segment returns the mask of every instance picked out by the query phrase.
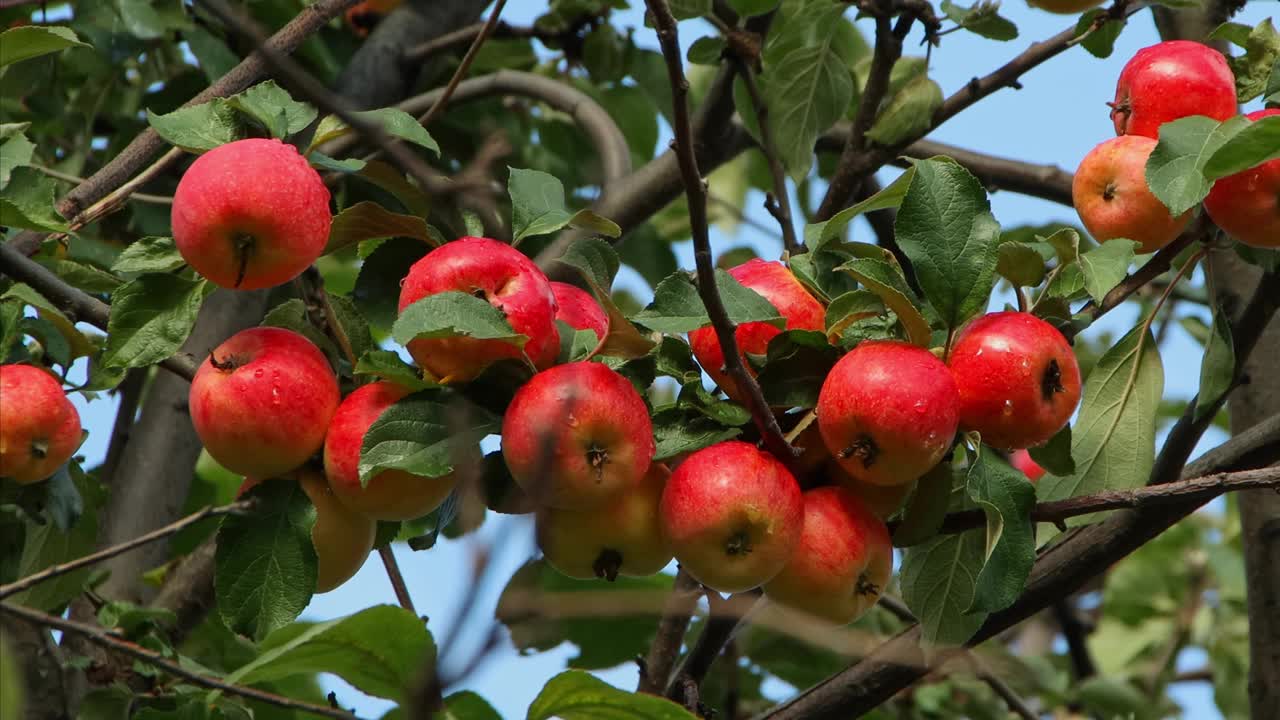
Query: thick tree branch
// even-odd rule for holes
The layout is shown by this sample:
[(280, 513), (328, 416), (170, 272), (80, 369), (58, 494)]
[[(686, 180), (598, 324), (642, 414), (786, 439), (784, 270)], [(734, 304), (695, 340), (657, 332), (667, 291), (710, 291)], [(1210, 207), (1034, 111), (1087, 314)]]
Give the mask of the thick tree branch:
[(652, 694), (662, 694), (667, 685), (671, 670), (679, 653), (693, 613), (701, 593), (701, 585), (682, 567), (677, 573), (672, 590), (663, 609), (658, 629), (647, 656), (641, 664), (637, 691)]
[(0, 613), (16, 617), (25, 621), (79, 636), (94, 644), (128, 656), (198, 686), (286, 709), (295, 710), (338, 720), (352, 720), (353, 715), (343, 710), (307, 703), (253, 688), (231, 684), (192, 671), (175, 662), (168, 660), (159, 653), (123, 639), (101, 627), (64, 619), (22, 606), (6, 602), (0, 602)]
[(684, 75), (675, 18), (664, 0), (645, 0), (654, 22), (673, 91), (675, 149), (688, 203), (696, 266), (698, 291), (713, 326), (725, 358), (725, 370), (747, 397), (747, 404), (769, 451), (789, 466), (795, 462), (795, 451), (786, 440), (758, 384), (745, 367), (735, 335), (736, 329), (728, 314), (716, 286), (714, 260), (711, 252), (707, 214), (707, 187), (699, 170), (694, 147), (694, 135), (689, 115), (688, 98), (688, 82)]
[(252, 507), (252, 500), (244, 500), (217, 507), (208, 506), (173, 523), (129, 540), (64, 563), (59, 563), (0, 587), (0, 600), (61, 575), (92, 565), (147, 544), (166, 538), (190, 526), (209, 518), (246, 512)]

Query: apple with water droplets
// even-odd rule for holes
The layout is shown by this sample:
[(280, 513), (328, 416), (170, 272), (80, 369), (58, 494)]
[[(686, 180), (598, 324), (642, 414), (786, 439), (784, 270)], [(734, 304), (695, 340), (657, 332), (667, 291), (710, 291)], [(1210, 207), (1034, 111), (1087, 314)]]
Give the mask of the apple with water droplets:
[(556, 319), (564, 322), (576, 330), (592, 330), (599, 340), (605, 338), (609, 327), (609, 318), (603, 307), (590, 293), (573, 285), (553, 280), (550, 284), (554, 295), (557, 307)]
[(0, 366), (0, 478), (9, 478), (23, 485), (38, 482), (51, 476), (70, 459), (81, 443), (82, 431), (78, 411), (66, 396), (59, 381), (47, 371), (31, 365), (11, 364)]
[(1151, 191), (1146, 180), (1146, 163), (1157, 142), (1150, 138), (1137, 135), (1126, 135), (1106, 140), (1094, 148), (1081, 162), (1073, 178), (1072, 191), (1073, 204), (1086, 228), (1099, 242), (1123, 238), (1139, 242), (1138, 252), (1149, 253), (1164, 247), (1183, 231), (1192, 218), (1191, 209), (1175, 219), (1168, 209)]
[[(1238, 173), (1217, 180), (1204, 202), (1204, 208), (1217, 225), (1239, 241), (1258, 248), (1271, 249), (1280, 248), (1280, 159), (1274, 159)], [(1248, 114), (1247, 118), (1255, 122), (1263, 118), (1280, 116), (1280, 108), (1269, 108)]]
[(1222, 121), (1234, 116), (1237, 111), (1235, 78), (1222, 53), (1204, 43), (1187, 40), (1171, 40), (1141, 49), (1126, 64), (1118, 78), (1114, 102), (1110, 103), (1112, 120), (1117, 135), (1134, 135), (1158, 139), (1160, 125), (1188, 116), (1199, 115)]

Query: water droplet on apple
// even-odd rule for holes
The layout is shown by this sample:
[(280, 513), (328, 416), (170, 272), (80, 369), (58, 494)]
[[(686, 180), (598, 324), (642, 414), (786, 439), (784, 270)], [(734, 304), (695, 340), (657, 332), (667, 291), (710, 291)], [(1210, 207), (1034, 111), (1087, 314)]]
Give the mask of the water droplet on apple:
[(261, 368), (259, 368), (255, 370), (254, 375), (255, 378), (259, 378), (263, 377), (265, 371)]

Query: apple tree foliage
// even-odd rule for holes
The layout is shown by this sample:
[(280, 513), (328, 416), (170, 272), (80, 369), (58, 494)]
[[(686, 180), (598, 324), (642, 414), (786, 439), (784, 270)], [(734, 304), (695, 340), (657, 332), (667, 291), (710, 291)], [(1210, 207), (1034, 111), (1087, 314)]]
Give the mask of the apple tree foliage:
[[(214, 287), (186, 267), (169, 236), (168, 206), (137, 196), (82, 226), (59, 213), (54, 202), (145, 131), (190, 157), (238, 138), (275, 137), (294, 143), (332, 183), (335, 216), (326, 255), (317, 263), (331, 315), (317, 320), (313, 301), (291, 284), (273, 289), (263, 323), (298, 330), (324, 350), (347, 390), (381, 377), (415, 390), (380, 416), (363, 443), (360, 474), (394, 468), (434, 477), (452, 471), (455, 444), (498, 433), (503, 407), (530, 371), (519, 362), (498, 364), (469, 385), (442, 387), (407, 362), (400, 347), (413, 338), (462, 336), (522, 342), (501, 314), (479, 298), (446, 292), (396, 312), (399, 283), (412, 261), (457, 235), (496, 235), (595, 294), (612, 320), (606, 338), (562, 326), (561, 360), (596, 358), (629, 377), (651, 404), (658, 459), (670, 459), (725, 439), (760, 439), (749, 410), (705, 386), (684, 334), (711, 324), (689, 268), (679, 268), (675, 246), (691, 237), (683, 196), (623, 224), (590, 207), (603, 179), (596, 149), (570, 116), (528, 96), (455, 99), (428, 131), (408, 112), (391, 106), (359, 113), (445, 174), (459, 174), (491, 135), (510, 143), (501, 162), (484, 168), (480, 204), (430, 192), (392, 163), (350, 142), (331, 155), (335, 142), (359, 138), (349, 125), (273, 79), (200, 104), (185, 104), (247, 57), (255, 45), (198, 3), (104, 0), (38, 9), (0, 9), (0, 224), (10, 240), (24, 230), (50, 234), (31, 257), (67, 287), (110, 305), (108, 321), (94, 328), (55, 294), (0, 275), (0, 358), (49, 366), (86, 399), (101, 398), (179, 351)], [(1077, 419), (1033, 457), (1051, 472), (1035, 486), (976, 436), (962, 436), (952, 458), (922, 480), (893, 524), (900, 562), (892, 590), (908, 612), (878, 608), (850, 628), (820, 631), (772, 614), (739, 630), (730, 656), (710, 669), (693, 710), (746, 718), (846, 667), (917, 618), (930, 653), (965, 644), (985, 621), (1020, 598), (1038, 551), (1055, 542), (1055, 527), (1030, 520), (1033, 505), (1146, 485), (1160, 435), (1191, 401), (1196, 413), (1217, 413), (1238, 372), (1229, 315), (1196, 280), (1178, 286), (1175, 305), (1143, 292), (1130, 302), (1135, 327), (1119, 336), (1090, 327), (1113, 290), (1147, 262), (1127, 240), (1096, 244), (1077, 226), (1002, 226), (973, 170), (947, 156), (917, 159), (883, 189), (822, 220), (812, 211), (835, 167), (835, 154), (814, 155), (823, 135), (859, 116), (874, 62), (873, 23), (833, 0), (672, 0), (675, 17), (755, 18), (759, 91), (775, 131), (776, 159), (796, 190), (802, 249), (783, 256), (796, 276), (827, 308), (825, 332), (785, 331), (749, 361), (786, 428), (813, 408), (824, 375), (844, 352), (867, 339), (900, 338), (927, 348), (945, 348), (963, 323), (1015, 296), (1073, 338), (1087, 382)], [(90, 567), (57, 576), (4, 600), (58, 615), (80, 597), (93, 599), (86, 618), (200, 675), (326, 706), (316, 675), (331, 672), (365, 694), (411, 707), (438, 655), (435, 639), (454, 631), (369, 595), (370, 608), (320, 623), (298, 621), (315, 584), (314, 511), (302, 490), (277, 483), (258, 488), (255, 513), (196, 525), (172, 538), (175, 561), (216, 535), (213, 607), (193, 619), (93, 592), (104, 576)], [(1238, 515), (1230, 498), (1221, 511), (1193, 515), (1099, 576), (1089, 595), (1087, 627), (1070, 653), (1050, 641), (1059, 626), (1047, 619), (972, 651), (979, 666), (953, 665), (874, 711), (882, 718), (1006, 717), (1006, 700), (982, 678), (993, 673), (1042, 710), (1070, 707), (1104, 717), (1162, 717), (1169, 711), (1180, 651), (1202, 649), (1221, 712), (1243, 718), (1247, 623)], [(592, 582), (570, 580), (533, 558), (510, 579), (491, 619), (523, 654), (576, 645), (568, 670), (549, 680), (527, 711), (531, 718), (690, 718), (681, 704), (612, 687), (588, 673), (633, 662), (653, 641), (672, 576)], [(671, 88), (648, 27), (624, 28), (609, 13), (627, 0), (551, 0), (531, 31), (498, 33), (479, 49), (470, 76), (519, 69), (576, 89), (605, 111), (624, 137), (633, 168), (661, 155), (660, 131), (673, 117)], [(78, 459), (40, 486), (0, 485), (0, 584), (94, 551), (110, 493), (96, 459)], [(1191, 116), (1165, 125), (1147, 167), (1148, 184), (1174, 215), (1198, 206), (1217, 179), (1280, 156), (1280, 118), (1215, 120)], [(141, 661), (94, 674), (102, 659), (68, 654), (63, 662), (91, 678), (79, 718), (286, 718), (305, 712), (202, 687)], [(523, 510), (499, 454), (491, 453), (475, 474), (478, 493), (459, 493), (428, 518), (380, 526), (379, 544), (402, 543), (421, 551)], [(905, 55), (894, 63), (864, 136), (873, 147), (897, 148), (930, 132), (945, 92), (929, 75), (928, 57)], [(731, 237), (745, 202), (774, 186), (752, 94), (739, 78), (730, 94), (748, 149), (709, 175), (713, 222)], [(1228, 22), (1212, 36), (1232, 44), (1240, 99), (1280, 103), (1280, 39), (1269, 20), (1253, 28)], [(698, 34), (686, 57), (695, 101), (712, 92), (713, 66), (730, 66), (743, 36), (683, 22), (681, 32)], [(1176, 325), (1206, 347), (1197, 399), (1168, 397), (1160, 345)], [(338, 18), (301, 44), (295, 58), (330, 85), (360, 47), (360, 37)], [(966, 7), (946, 0), (932, 13), (941, 26), (1008, 43), (1020, 35), (995, 2)], [(715, 283), (732, 322), (783, 322), (776, 308), (719, 268)], [(1075, 62), (1106, 55), (1127, 21), (1105, 7), (1081, 14)], [(241, 480), (203, 460), (190, 475), (186, 512), (231, 501)], [(476, 693), (446, 689), (444, 717), (483, 720), (498, 714)], [(0, 644), (0, 716), (21, 702), (15, 648)], [(277, 28), (303, 9), (299, 0), (264, 0), (242, 6), (264, 27)], [(874, 242), (857, 218), (891, 211), (898, 253)], [(421, 88), (443, 86), (458, 64), (447, 53), (422, 71)], [(1171, 259), (1158, 282), (1176, 285), (1199, 259), (1192, 248)], [(940, 532), (947, 513), (978, 508), (985, 522), (962, 532)], [(171, 194), (179, 172), (172, 168), (144, 185), (150, 194)], [(605, 609), (578, 615), (548, 611), (578, 598)], [(751, 257), (750, 249), (719, 247), (721, 269)], [(1275, 271), (1276, 253), (1241, 249), (1250, 261)], [(167, 564), (138, 579), (140, 588), (166, 583)], [(439, 588), (467, 593), (467, 578), (438, 578)], [(622, 268), (644, 283), (614, 289)], [(1093, 672), (1082, 676), (1076, 651), (1092, 657)], [(709, 628), (701, 610), (689, 638)]]

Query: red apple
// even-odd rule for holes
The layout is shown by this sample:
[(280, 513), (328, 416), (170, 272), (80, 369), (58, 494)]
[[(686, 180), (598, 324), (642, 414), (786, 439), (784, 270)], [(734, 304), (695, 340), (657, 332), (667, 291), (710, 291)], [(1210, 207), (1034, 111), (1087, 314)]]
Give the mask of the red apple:
[(515, 332), (529, 338), (523, 348), (501, 340), (455, 337), (412, 340), (407, 347), (418, 364), (443, 382), (465, 382), (476, 378), (488, 366), (498, 360), (526, 356), (541, 370), (554, 365), (559, 352), (559, 336), (555, 325), (556, 305), (554, 295), (546, 275), (527, 257), (511, 246), (488, 238), (464, 237), (433, 250), (412, 266), (402, 284), (398, 311), (425, 297), (448, 291), (459, 291), (482, 297), (503, 313)]
[(803, 516), (803, 502), (797, 481), (781, 462), (752, 445), (738, 441), (727, 441), (710, 446), (691, 455), (675, 469), (665, 488), (659, 509), (662, 532), (680, 565), (698, 581), (719, 592), (743, 592), (771, 580), (787, 562), (799, 538)]
[(662, 536), (659, 521), (659, 503), (670, 472), (662, 463), (653, 463), (641, 482), (599, 507), (586, 510), (567, 510), (545, 507), (537, 513), (537, 540), (548, 563), (567, 576), (584, 579), (596, 577), (612, 581), (619, 575), (637, 577), (653, 575), (670, 563), (672, 555)]
[(878, 485), (904, 485), (913, 482), (941, 461), (952, 445), (958, 424), (959, 398), (954, 381), (946, 366), (928, 350), (899, 341), (869, 341), (861, 343), (839, 360), (825, 379), (816, 408), (820, 430), (826, 445), (845, 471), (860, 482)]
[(764, 586), (765, 593), (771, 600), (837, 624), (848, 624), (865, 614), (878, 600), (891, 578), (893, 562), (891, 538), (885, 525), (861, 500), (844, 488), (827, 486), (805, 492), (802, 529), (799, 540), (782, 570)]
[(589, 329), (595, 332), (598, 339), (602, 339), (608, 334), (609, 322), (608, 315), (598, 301), (589, 293), (575, 286), (566, 283), (551, 281), (551, 286), (557, 306), (556, 319), (562, 321), (577, 330)]
[(1116, 135), (1135, 135), (1158, 139), (1161, 124), (1189, 116), (1202, 115), (1221, 121), (1236, 115), (1237, 101), (1234, 76), (1221, 52), (1199, 42), (1184, 40), (1173, 40), (1159, 43), (1138, 51), (1123, 68), (1118, 80), (1111, 115)]
[[(803, 286), (781, 262), (753, 259), (729, 270), (729, 274), (745, 287), (753, 290), (770, 301), (786, 321), (786, 329), (825, 330), (825, 309)], [(689, 333), (690, 346), (698, 362), (718, 386), (732, 399), (743, 402), (745, 397), (725, 371), (725, 358), (713, 328), (707, 327)], [(783, 331), (766, 322), (747, 322), (737, 326), (735, 335), (741, 354), (765, 355), (770, 340)]]
[(272, 477), (296, 468), (321, 448), (330, 421), (340, 400), (336, 377), (324, 355), (308, 339), (293, 331), (272, 327), (259, 327), (241, 331), (217, 347), (201, 365), (191, 385), (189, 400), (191, 417), (197, 433), (210, 455), (226, 468), (245, 476)]
[(200, 274), (222, 287), (250, 290), (276, 286), (297, 277), (321, 255), (327, 243), (331, 226), (330, 195), (319, 175), (298, 152), (295, 147), (273, 139), (245, 139), (216, 147), (197, 158), (182, 176), (175, 193), (170, 217), (175, 243), (185, 261)]
[(30, 365), (11, 364), (0, 366), (0, 478), (9, 478), (21, 484), (34, 483), (46, 479), (71, 458), (81, 442), (82, 430), (77, 410), (67, 398), (59, 381), (46, 371)]
[(1033, 483), (1045, 475), (1046, 470), (1033, 460), (1028, 451), (1024, 449), (1019, 449), (1010, 454), (1009, 461), (1013, 467), (1024, 474)]
[(628, 379), (599, 362), (574, 362), (540, 372), (517, 391), (503, 418), (502, 452), (513, 477), (529, 495), (542, 504), (565, 509), (584, 509), (600, 505), (635, 487), (648, 470), (655, 452), (653, 432), (646, 404)]
[[(1280, 159), (1275, 159), (1233, 175), (1217, 180), (1204, 202), (1205, 209), (1218, 226), (1240, 241), (1255, 247), (1271, 249), (1280, 248)], [(1280, 108), (1270, 108), (1251, 113), (1246, 117), (1253, 122), (1269, 116), (1280, 116)]]
[[(333, 415), (324, 444), (324, 465), (327, 478), (335, 496), (349, 508), (375, 519), (392, 521), (417, 519), (436, 509), (452, 491), (456, 481), (454, 473), (434, 478), (415, 475), (399, 470), (385, 470), (370, 478), (362, 488), (358, 470), (361, 447), (366, 433), (370, 427), (386, 409), (409, 393), (407, 389), (389, 382), (375, 382), (357, 389), (344, 399)], [(479, 462), (473, 454), (465, 460)]]
[(980, 433), (984, 442), (1000, 449), (1010, 450), (1042, 445), (1066, 425), (1079, 402), (1081, 393), (1080, 371), (1071, 347), (1061, 333), (1050, 324), (1028, 313), (1007, 311), (987, 314), (969, 323), (955, 339), (948, 361), (960, 395), (960, 420), (962, 428)]
[(1100, 143), (1082, 160), (1075, 174), (1072, 189), (1073, 204), (1088, 231), (1100, 242), (1118, 238), (1126, 238), (1140, 243), (1139, 253), (1151, 253), (1166, 245), (1181, 233), (1193, 216), (1190, 210), (1177, 218), (1171, 216), (1167, 207), (1150, 191), (1145, 175), (1146, 162), (1158, 141), (1139, 135), (1125, 135)]

